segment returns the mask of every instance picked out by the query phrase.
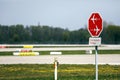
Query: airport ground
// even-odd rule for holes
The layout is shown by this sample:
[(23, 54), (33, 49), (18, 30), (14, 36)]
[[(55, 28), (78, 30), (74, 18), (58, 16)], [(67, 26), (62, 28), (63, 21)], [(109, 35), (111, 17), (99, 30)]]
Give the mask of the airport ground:
[[(7, 65), (1, 64), (0, 67), (0, 80), (54, 80), (54, 65), (52, 64), (8, 64), (10, 65), (6, 64)], [(89, 65), (91, 64), (85, 65), (75, 65), (71, 64), (73, 65), (67, 64), (59, 64), (58, 67), (58, 80), (95, 80), (95, 65)], [(98, 71), (99, 75), (99, 80), (119, 80), (120, 78), (120, 65), (99, 65), (99, 73)]]
[[(0, 79), (3, 80), (44, 80), (53, 80), (54, 78), (54, 69), (53, 65), (54, 61), (54, 58), (57, 57), (59, 63), (58, 72), (58, 80), (94, 80), (95, 78), (95, 56), (94, 51), (93, 52), (93, 54), (86, 54), (85, 51), (87, 50), (94, 50), (94, 49), (94, 47), (90, 47), (85, 45), (66, 45), (68, 46), (64, 45), (49, 45), (37, 46), (36, 44), (36, 47), (32, 49), (34, 51), (45, 52), (46, 55), (32, 56), (14, 56), (10, 54), (9, 56), (1, 55), (0, 58), (0, 69), (1, 67), (0, 74)], [(100, 49), (99, 53), (101, 53), (102, 54), (98, 54), (99, 74), (99, 80), (119, 80), (120, 78), (120, 45), (104, 45), (98, 48)], [(69, 51), (72, 52), (72, 51), (78, 53), (74, 55), (74, 53), (67, 55), (65, 54), (57, 56), (53, 55), (49, 55), (48, 53), (52, 51), (65, 51), (69, 53)], [(0, 49), (0, 53), (3, 52), (13, 52), (17, 50), (15, 49), (25, 49), (21, 47), (12, 47), (10, 48), (2, 48)], [(21, 46), (23, 46), (22, 44)], [(83, 54), (80, 54), (81, 53)]]

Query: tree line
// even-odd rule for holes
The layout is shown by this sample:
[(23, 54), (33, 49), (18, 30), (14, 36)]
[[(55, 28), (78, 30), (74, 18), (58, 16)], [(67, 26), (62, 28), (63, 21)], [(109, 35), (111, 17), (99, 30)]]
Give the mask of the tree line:
[[(90, 35), (87, 29), (88, 28), (82, 28), (78, 30), (75, 30), (71, 31), (67, 29), (63, 29), (58, 27), (44, 26), (39, 25), (35, 26), (36, 25), (28, 26), (24, 26), (20, 24), (16, 25), (9, 25), (11, 26), (5, 25), (0, 25), (0, 44), (34, 44), (32, 43), (37, 44), (88, 44), (89, 39)], [(104, 27), (103, 31), (100, 36), (101, 38), (102, 36), (102, 43), (105, 44), (120, 44), (120, 26), (112, 25), (105, 25), (102, 27)]]

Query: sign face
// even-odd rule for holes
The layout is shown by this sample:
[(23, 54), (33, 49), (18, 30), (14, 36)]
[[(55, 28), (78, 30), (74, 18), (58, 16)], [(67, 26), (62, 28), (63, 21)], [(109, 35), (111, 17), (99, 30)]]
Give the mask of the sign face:
[(102, 23), (102, 19), (100, 15), (98, 14), (100, 13), (92, 13), (92, 14), (89, 19), (88, 22), (88, 30), (91, 36), (94, 37), (99, 37), (99, 36), (103, 29)]
[(89, 45), (92, 46), (97, 46), (101, 45), (101, 38), (100, 37), (94, 38), (95, 37), (90, 37), (89, 40)]

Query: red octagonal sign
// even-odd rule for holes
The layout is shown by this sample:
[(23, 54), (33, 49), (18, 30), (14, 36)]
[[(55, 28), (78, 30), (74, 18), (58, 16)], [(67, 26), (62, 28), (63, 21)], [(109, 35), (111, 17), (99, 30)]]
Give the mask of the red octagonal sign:
[(92, 14), (89, 19), (88, 22), (88, 30), (91, 36), (94, 37), (99, 37), (99, 36), (103, 29), (102, 23), (102, 19), (100, 15), (98, 14), (100, 13), (92, 13)]

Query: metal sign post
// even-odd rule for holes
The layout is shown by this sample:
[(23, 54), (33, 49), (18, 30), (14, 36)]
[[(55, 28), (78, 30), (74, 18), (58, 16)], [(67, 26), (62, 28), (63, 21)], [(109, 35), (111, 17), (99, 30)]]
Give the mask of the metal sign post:
[(96, 80), (98, 80), (98, 54), (97, 56), (98, 52), (98, 46), (95, 46), (95, 58), (96, 70)]
[(89, 45), (94, 46), (95, 46), (95, 61), (96, 73), (95, 78), (96, 76), (96, 80), (98, 80), (98, 46), (101, 45), (101, 38), (99, 36), (101, 33), (103, 29), (102, 22), (102, 18), (99, 13), (92, 13), (88, 21), (88, 31), (92, 37), (89, 38)]
[(54, 76), (55, 80), (57, 80), (57, 67), (58, 63), (57, 58), (54, 58), (54, 65), (55, 69), (54, 72)]
[(54, 60), (54, 69), (55, 67), (54, 72), (54, 79), (57, 80), (58, 74), (57, 73), (58, 65), (59, 63), (57, 58), (58, 56), (56, 55), (61, 55), (63, 53), (61, 52), (50, 52), (50, 55), (55, 55)]

